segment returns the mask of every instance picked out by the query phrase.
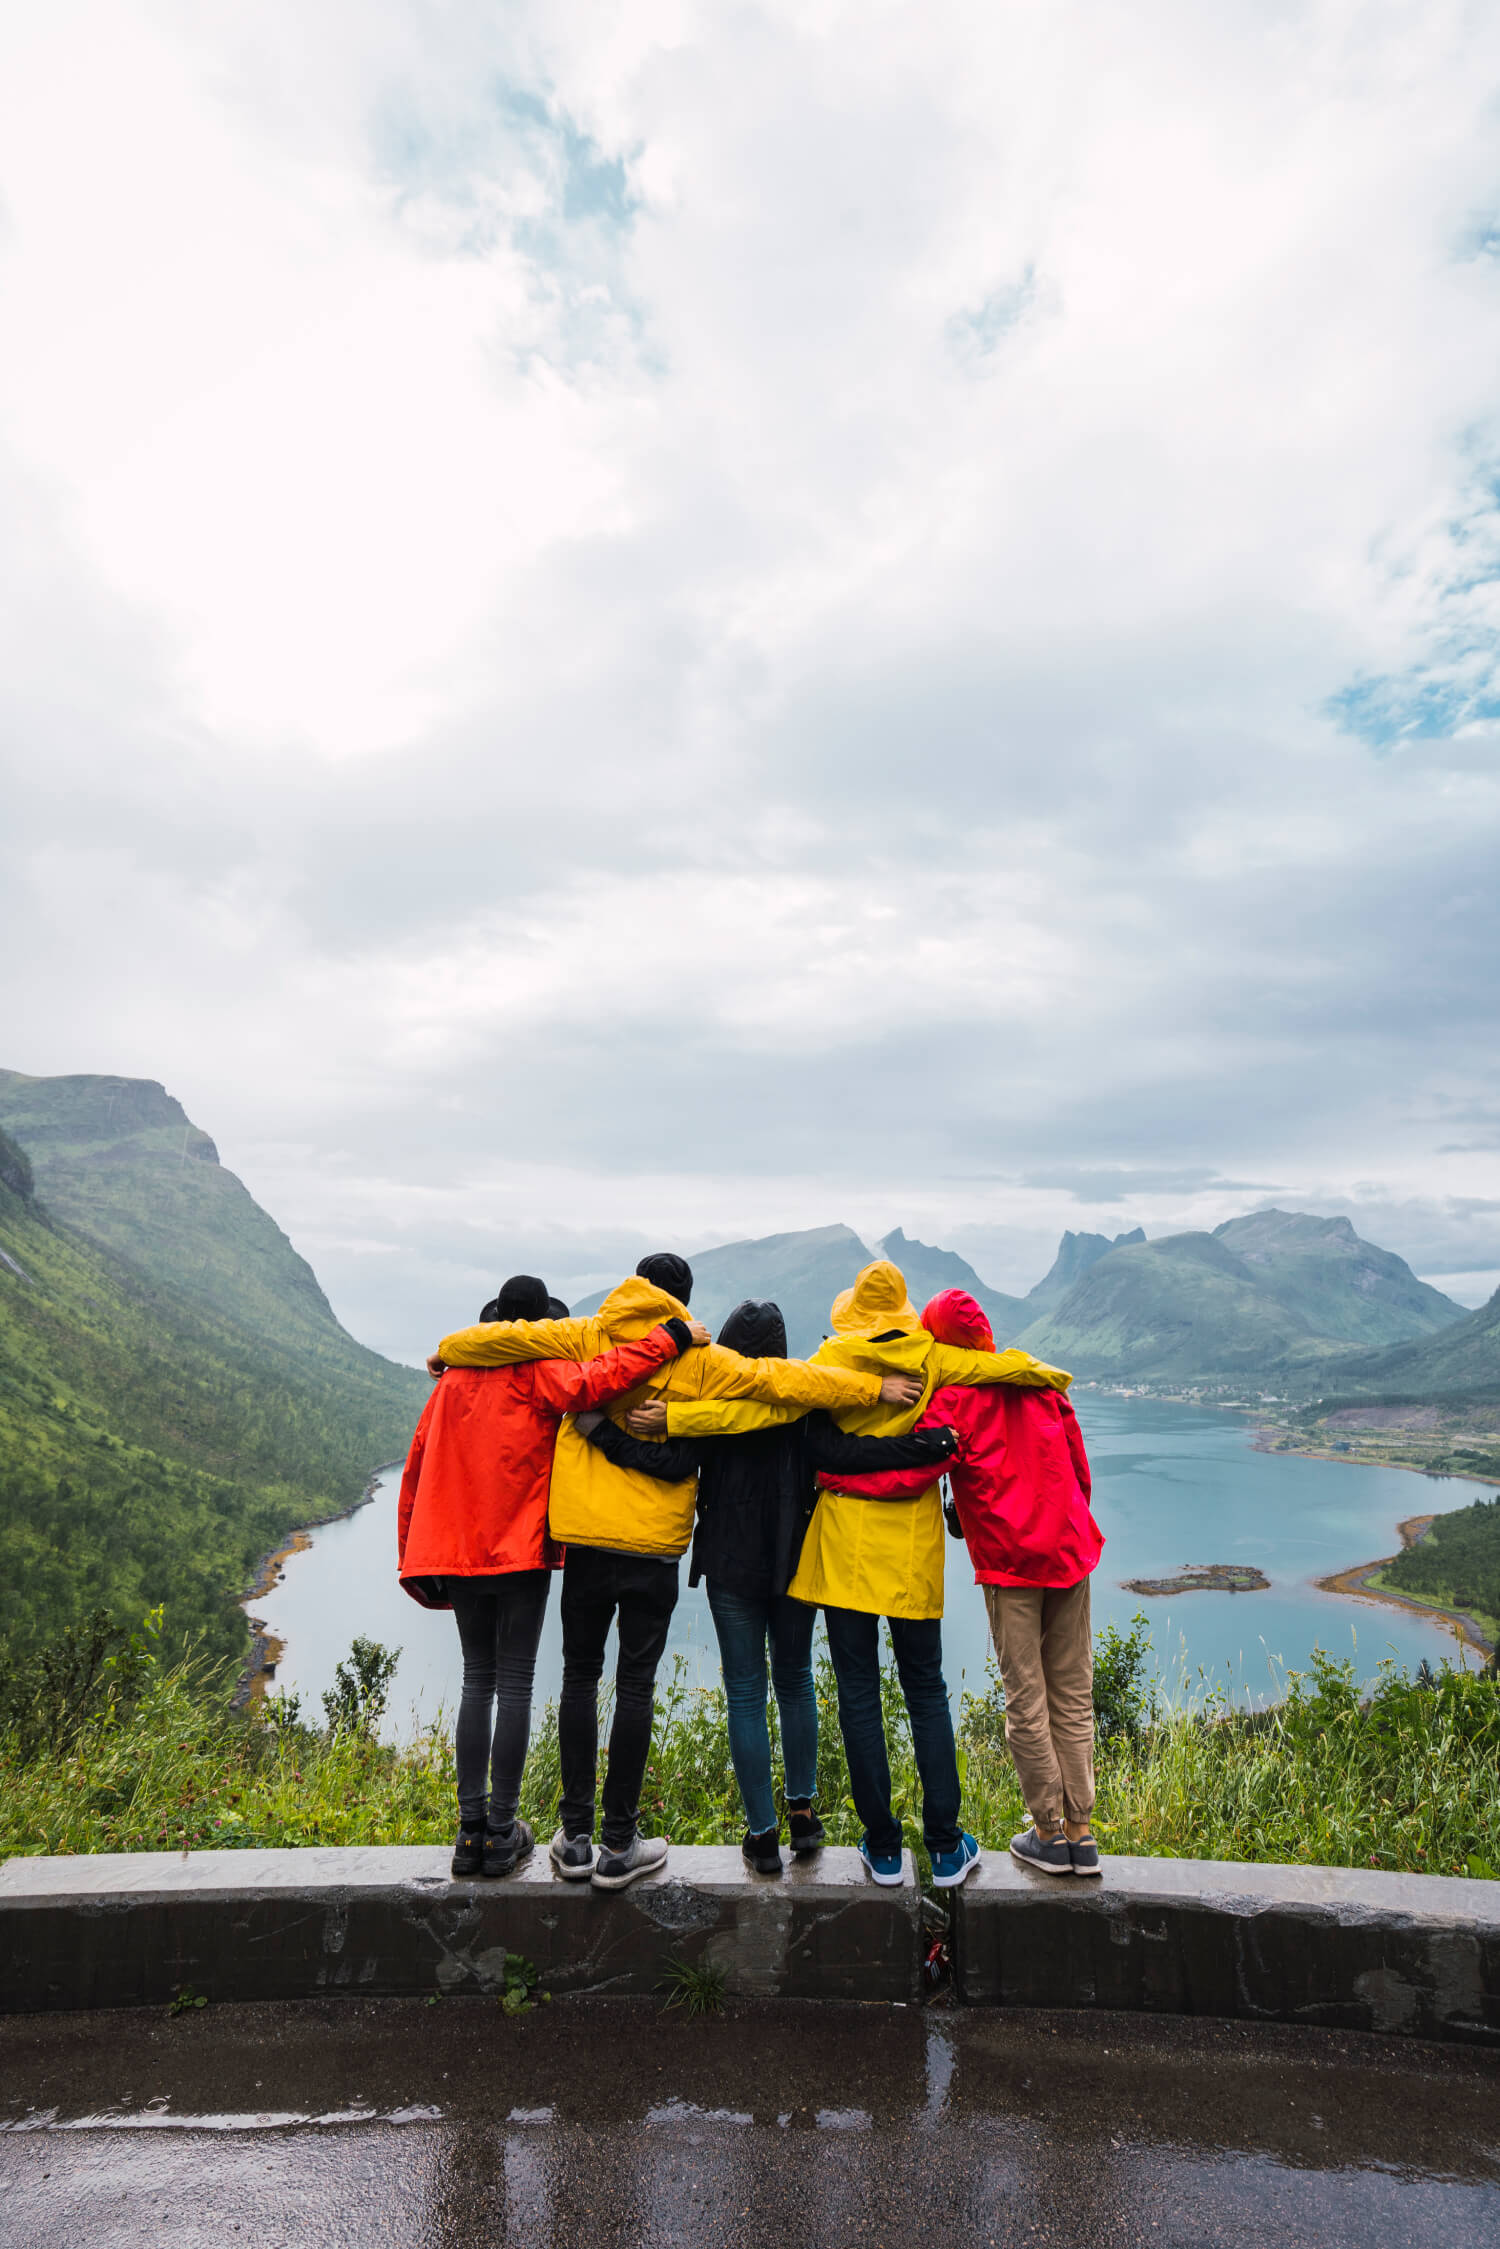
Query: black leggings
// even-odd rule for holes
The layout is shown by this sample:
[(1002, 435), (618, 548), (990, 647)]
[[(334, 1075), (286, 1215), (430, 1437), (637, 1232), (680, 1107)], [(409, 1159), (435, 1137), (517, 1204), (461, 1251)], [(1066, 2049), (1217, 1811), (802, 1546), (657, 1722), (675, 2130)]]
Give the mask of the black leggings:
[(454, 1748), (461, 1825), (508, 1837), (515, 1820), (529, 1736), (533, 1676), (552, 1572), (541, 1569), (488, 1577), (447, 1577), (445, 1585), (460, 1636), (463, 1659), (463, 1683)]
[(655, 1677), (678, 1596), (677, 1562), (570, 1544), (567, 1550), (561, 1604), (563, 1635), (563, 1683), (559, 1706), (559, 1743), (562, 1789), (560, 1823), (567, 1837), (594, 1834), (598, 1739), (597, 1694), (610, 1624), (617, 1619), (618, 1645), (614, 1708), (603, 1793), (602, 1842), (611, 1852), (627, 1848), (637, 1830), (639, 1798), (651, 1744)]

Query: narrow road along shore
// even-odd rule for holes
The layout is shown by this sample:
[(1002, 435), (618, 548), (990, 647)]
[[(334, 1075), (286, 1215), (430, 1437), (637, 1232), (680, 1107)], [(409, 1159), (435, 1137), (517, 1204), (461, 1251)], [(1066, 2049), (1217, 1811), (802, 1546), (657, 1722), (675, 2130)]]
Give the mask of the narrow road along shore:
[[(1397, 1608), (1431, 1619), (1449, 1623), (1468, 1646), (1487, 1658), (1494, 1654), (1494, 1645), (1476, 1619), (1466, 1613), (1418, 1600), (1370, 1582), (1374, 1575), (1398, 1557), (1390, 1555), (1315, 1580), (1319, 1590), (1356, 1597)], [(1397, 1527), (1403, 1550), (1417, 1543), (1435, 1519), (1433, 1512), (1404, 1519)]]

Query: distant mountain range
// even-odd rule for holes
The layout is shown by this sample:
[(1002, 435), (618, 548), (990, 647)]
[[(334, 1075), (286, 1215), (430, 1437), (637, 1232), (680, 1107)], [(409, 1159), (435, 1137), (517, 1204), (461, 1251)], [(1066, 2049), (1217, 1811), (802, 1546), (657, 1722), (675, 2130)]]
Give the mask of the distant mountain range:
[[(917, 1307), (946, 1287), (964, 1287), (986, 1307), (1000, 1342), (1015, 1342), (1084, 1376), (1163, 1384), (1277, 1379), (1303, 1389), (1336, 1381), (1355, 1388), (1409, 1363), (1411, 1382), (1438, 1378), (1500, 1384), (1500, 1339), (1453, 1300), (1419, 1280), (1401, 1258), (1360, 1239), (1348, 1219), (1268, 1210), (1224, 1222), (1216, 1230), (1148, 1241), (1140, 1228), (1115, 1236), (1065, 1232), (1051, 1270), (1023, 1300), (989, 1288), (959, 1255), (908, 1238), (899, 1227), (871, 1248), (844, 1225), (724, 1245), (695, 1255), (693, 1307), (715, 1330), (735, 1303), (748, 1296), (771, 1297), (783, 1307), (792, 1351), (809, 1352), (827, 1332), (832, 1299), (876, 1253), (900, 1264)], [(607, 1292), (597, 1292), (573, 1308), (592, 1311)]]
[(37, 1639), (103, 1604), (132, 1624), (148, 1606), (165, 1601), (169, 1632), (203, 1631), (216, 1651), (238, 1654), (246, 1634), (235, 1604), (258, 1556), (291, 1530), (355, 1503), (372, 1468), (402, 1454), (430, 1386), (425, 1375), (378, 1358), (341, 1329), (309, 1267), (170, 1095), (150, 1081), (90, 1076), (37, 1079), (0, 1071), (0, 1527), (12, 1565), (0, 1578), (0, 1638)]

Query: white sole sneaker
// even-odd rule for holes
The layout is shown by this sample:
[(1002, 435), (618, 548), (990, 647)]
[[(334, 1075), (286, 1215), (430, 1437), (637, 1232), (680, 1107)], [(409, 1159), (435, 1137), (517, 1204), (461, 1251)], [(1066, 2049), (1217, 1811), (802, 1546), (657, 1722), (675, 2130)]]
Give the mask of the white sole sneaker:
[(664, 1839), (637, 1837), (626, 1853), (610, 1854), (601, 1847), (597, 1854), (592, 1876), (592, 1885), (603, 1890), (620, 1890), (643, 1876), (659, 1870), (666, 1864), (669, 1846)]
[(549, 1857), (554, 1871), (558, 1877), (566, 1881), (586, 1881), (591, 1879), (594, 1869), (595, 1857), (592, 1851), (588, 1861), (580, 1865), (567, 1864), (560, 1855), (570, 1840), (559, 1828), (549, 1847)]
[(980, 1866), (982, 1858), (981, 1852), (976, 1852), (964, 1860), (958, 1871), (946, 1874), (939, 1874), (934, 1870), (932, 1877), (934, 1889), (961, 1886), (971, 1872)]

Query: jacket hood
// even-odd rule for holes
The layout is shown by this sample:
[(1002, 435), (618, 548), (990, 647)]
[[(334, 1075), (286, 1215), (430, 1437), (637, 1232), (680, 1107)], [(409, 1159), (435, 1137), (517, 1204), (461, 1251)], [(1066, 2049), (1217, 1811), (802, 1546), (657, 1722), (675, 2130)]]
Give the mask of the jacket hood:
[(778, 1305), (771, 1300), (744, 1300), (731, 1311), (721, 1327), (716, 1340), (723, 1346), (747, 1357), (787, 1357), (787, 1338), (784, 1317)]
[(920, 1328), (916, 1310), (909, 1301), (905, 1279), (899, 1268), (889, 1260), (878, 1260), (861, 1270), (852, 1288), (841, 1293), (834, 1301), (831, 1311), (831, 1324), (837, 1337), (869, 1339), (897, 1329), (909, 1333)]
[(939, 1342), (958, 1347), (988, 1352), (993, 1350), (994, 1342), (991, 1324), (983, 1309), (972, 1296), (958, 1288), (941, 1291), (924, 1308), (921, 1315), (921, 1325)]
[(631, 1275), (616, 1286), (605, 1299), (596, 1316), (612, 1341), (638, 1340), (668, 1318), (688, 1319), (687, 1307), (664, 1289), (637, 1275)]

